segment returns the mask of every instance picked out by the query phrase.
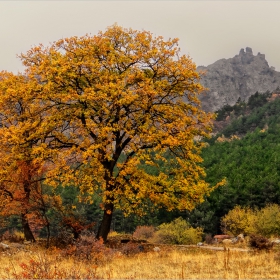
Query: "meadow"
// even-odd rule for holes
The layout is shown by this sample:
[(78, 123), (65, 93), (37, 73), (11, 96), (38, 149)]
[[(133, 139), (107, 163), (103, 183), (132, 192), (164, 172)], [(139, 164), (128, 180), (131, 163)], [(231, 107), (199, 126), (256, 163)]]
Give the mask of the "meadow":
[(44, 249), (37, 245), (29, 245), (20, 249), (1, 252), (0, 257), (1, 266), (0, 273), (1, 279), (84, 279), (279, 279), (280, 275), (280, 251), (276, 248), (268, 252), (264, 251), (239, 251), (234, 248), (227, 250), (213, 250), (192, 246), (162, 246), (158, 252), (151, 250), (140, 252), (136, 252), (133, 246), (126, 250), (117, 250), (107, 248), (100, 243), (94, 250), (87, 254), (77, 254), (78, 251), (73, 249), (59, 249), (55, 247)]

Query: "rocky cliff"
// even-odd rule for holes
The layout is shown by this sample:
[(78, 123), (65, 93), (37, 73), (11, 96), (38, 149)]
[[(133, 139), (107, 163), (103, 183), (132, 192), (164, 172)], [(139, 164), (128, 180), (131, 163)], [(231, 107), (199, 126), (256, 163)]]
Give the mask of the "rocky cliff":
[(253, 94), (258, 91), (260, 92), (273, 91), (278, 87), (280, 87), (280, 72), (275, 71), (274, 67), (269, 66), (264, 54), (257, 53), (256, 57), (253, 53), (251, 48), (247, 47), (245, 52), (242, 48), (239, 54), (232, 58), (226, 59), (221, 59), (206, 67), (202, 66), (197, 67), (198, 72), (205, 72), (200, 82), (205, 87), (209, 89), (201, 94), (200, 97), (203, 109), (207, 111), (215, 111), (227, 104), (234, 105), (239, 98), (246, 101)]

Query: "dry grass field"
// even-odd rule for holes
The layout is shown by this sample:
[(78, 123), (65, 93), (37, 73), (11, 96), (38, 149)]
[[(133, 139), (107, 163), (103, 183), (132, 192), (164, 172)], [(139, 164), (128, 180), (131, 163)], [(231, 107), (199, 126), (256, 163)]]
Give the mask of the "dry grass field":
[(228, 251), (209, 250), (201, 248), (191, 247), (162, 247), (159, 252), (150, 251), (131, 254), (128, 255), (110, 251), (101, 252), (94, 254), (89, 258), (84, 258), (80, 256), (68, 255), (63, 251), (53, 248), (46, 250), (41, 248), (29, 246), (31, 247), (15, 251), (11, 250), (0, 253), (0, 260), (1, 264), (0, 273), (0, 279), (63, 279), (67, 278), (74, 279), (280, 279), (280, 252), (276, 249), (270, 252), (239, 251), (231, 249)]

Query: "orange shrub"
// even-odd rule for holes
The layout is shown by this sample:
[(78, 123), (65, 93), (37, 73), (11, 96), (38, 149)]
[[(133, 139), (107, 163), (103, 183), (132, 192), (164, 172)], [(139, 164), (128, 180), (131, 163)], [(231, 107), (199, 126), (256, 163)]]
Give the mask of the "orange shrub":
[(147, 240), (153, 237), (155, 232), (155, 227), (151, 226), (138, 226), (133, 234), (133, 236), (134, 238)]

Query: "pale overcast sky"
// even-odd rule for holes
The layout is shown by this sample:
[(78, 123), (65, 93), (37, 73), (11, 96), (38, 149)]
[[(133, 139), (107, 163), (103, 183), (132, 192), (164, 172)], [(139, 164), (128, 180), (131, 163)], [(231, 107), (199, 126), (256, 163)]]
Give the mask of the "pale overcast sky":
[(264, 54), (270, 66), (274, 66), (280, 72), (280, 1), (169, 1), (71, 1), (22, 1), (0, 1), (0, 38), (1, 42), (0, 63), (0, 69), (15, 72), (23, 70), (21, 62), (15, 55), (28, 51), (31, 47), (41, 43), (46, 45), (58, 39), (77, 35), (81, 36), (87, 33), (94, 35), (100, 30), (104, 30), (115, 23), (123, 27), (150, 31), (156, 35), (162, 35), (166, 38), (172, 38), (176, 37), (180, 39), (179, 44), (183, 53), (189, 55), (197, 65), (208, 65), (222, 58), (229, 58), (239, 53), (240, 48), (251, 47), (255, 56), (259, 52)]

